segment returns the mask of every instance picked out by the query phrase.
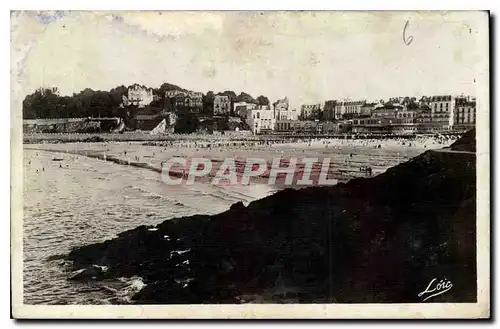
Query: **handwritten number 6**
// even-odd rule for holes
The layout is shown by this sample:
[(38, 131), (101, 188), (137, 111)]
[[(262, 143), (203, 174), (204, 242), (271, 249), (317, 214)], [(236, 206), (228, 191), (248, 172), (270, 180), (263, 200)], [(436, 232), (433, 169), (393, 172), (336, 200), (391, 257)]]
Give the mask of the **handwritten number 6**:
[(403, 41), (407, 46), (410, 45), (413, 40), (413, 36), (408, 36), (410, 37), (406, 38), (406, 30), (409, 25), (409, 21), (406, 21), (403, 31)]

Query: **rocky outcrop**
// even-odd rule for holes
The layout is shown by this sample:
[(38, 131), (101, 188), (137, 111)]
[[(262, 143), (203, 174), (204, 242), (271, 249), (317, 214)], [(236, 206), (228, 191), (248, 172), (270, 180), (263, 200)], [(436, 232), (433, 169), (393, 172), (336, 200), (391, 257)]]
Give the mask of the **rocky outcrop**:
[[(331, 187), (312, 187), (299, 190), (287, 189), (245, 206), (241, 203), (235, 204), (227, 211), (213, 216), (199, 215), (168, 220), (154, 227), (142, 226), (119, 234), (115, 239), (73, 249), (67, 258), (73, 262), (74, 270), (107, 266), (98, 279), (141, 276), (146, 286), (134, 296), (135, 303), (243, 303), (247, 302), (358, 303), (386, 303), (421, 302), (423, 298), (417, 295), (434, 279), (452, 281), (452, 289), (427, 301), (430, 302), (476, 302), (476, 164), (474, 152), (428, 151), (373, 178), (361, 178)], [(461, 140), (459, 145), (471, 148), (471, 135)]]
[(453, 143), (450, 147), (451, 150), (460, 151), (464, 151), (475, 152), (476, 150), (476, 131), (477, 130), (473, 129), (464, 134), (461, 139), (460, 139)]

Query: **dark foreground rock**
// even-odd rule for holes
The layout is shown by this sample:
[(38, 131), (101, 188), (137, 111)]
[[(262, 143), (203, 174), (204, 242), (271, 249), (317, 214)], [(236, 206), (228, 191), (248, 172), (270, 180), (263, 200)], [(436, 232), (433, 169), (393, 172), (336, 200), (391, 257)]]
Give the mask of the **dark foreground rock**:
[[(74, 249), (68, 256), (76, 269), (85, 269), (96, 265), (108, 267), (102, 278), (141, 276), (147, 285), (133, 297), (136, 303), (228, 303), (261, 302), (341, 303), (420, 302), (424, 298), (417, 295), (434, 279), (450, 281), (454, 286), (445, 293), (432, 298), (428, 302), (476, 302), (476, 173), (474, 152), (428, 151), (423, 154), (376, 177), (369, 179), (360, 178), (334, 187), (312, 187), (299, 190), (287, 189), (247, 205), (235, 204), (226, 212), (212, 216), (202, 215), (167, 220), (155, 227), (142, 226), (122, 233), (115, 239)], [(470, 135), (459, 143), (462, 149), (473, 142)]]
[(477, 130), (473, 129), (464, 134), (464, 135), (450, 146), (451, 151), (452, 150), (459, 151), (464, 151), (475, 152), (476, 150), (476, 131)]

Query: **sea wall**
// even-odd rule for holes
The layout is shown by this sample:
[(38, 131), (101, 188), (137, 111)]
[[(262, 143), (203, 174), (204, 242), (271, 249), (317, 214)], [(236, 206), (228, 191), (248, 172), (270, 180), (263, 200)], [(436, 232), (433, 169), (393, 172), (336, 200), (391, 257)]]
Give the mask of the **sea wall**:
[(97, 121), (90, 121), (83, 119), (49, 119), (45, 120), (35, 120), (38, 121), (43, 121), (32, 124), (23, 124), (23, 133), (26, 134), (53, 133), (59, 133), (63, 134), (72, 133), (95, 133), (101, 131), (101, 123)]

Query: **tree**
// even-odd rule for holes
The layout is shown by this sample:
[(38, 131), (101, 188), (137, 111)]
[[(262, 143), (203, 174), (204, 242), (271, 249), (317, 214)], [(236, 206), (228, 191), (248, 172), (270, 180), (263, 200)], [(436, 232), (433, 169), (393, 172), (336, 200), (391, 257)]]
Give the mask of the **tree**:
[(418, 105), (414, 100), (411, 100), (407, 105), (407, 109), (410, 110), (414, 110), (418, 109), (419, 106)]
[(235, 102), (241, 102), (252, 103), (256, 104), (257, 102), (252, 96), (244, 92), (241, 92), (240, 95), (237, 96), (235, 100)]
[(317, 120), (322, 121), (323, 119), (323, 112), (320, 108), (316, 108), (312, 111), (311, 116), (311, 120)]
[(237, 95), (232, 91), (225, 91), (221, 93), (218, 93), (218, 95), (221, 95), (228, 96), (231, 102), (231, 103), (235, 102), (235, 101), (237, 97)]
[[(87, 88), (70, 96), (60, 96), (57, 88), (40, 88), (33, 93), (26, 96), (22, 103), (23, 117), (27, 119), (44, 118), (83, 117), (113, 117), (128, 118), (135, 108), (132, 106), (124, 106), (123, 101), (123, 97), (128, 95), (128, 89), (125, 85), (120, 85), (108, 91), (94, 90)], [(176, 90), (187, 91), (178, 86), (172, 84), (164, 83), (158, 88), (152, 90), (156, 100), (151, 105), (152, 107), (173, 110), (175, 107), (175, 100), (165, 98), (165, 91), (170, 90)], [(205, 98), (205, 102), (210, 105), (211, 96)], [(138, 84), (134, 84), (130, 87), (138, 86), (144, 88), (148, 88)], [(233, 92), (229, 92), (234, 99), (237, 96)]]
[(109, 93), (111, 99), (111, 103), (113, 107), (118, 107), (122, 104), (123, 100), (123, 96), (127, 96), (128, 92), (128, 90), (125, 86), (121, 85), (121, 86), (111, 89)]
[(174, 90), (187, 91), (187, 90), (180, 87), (176, 85), (168, 83), (164, 83), (159, 87), (158, 91), (158, 95), (161, 97), (164, 97), (166, 91)]
[(266, 97), (262, 95), (260, 95), (257, 99), (258, 106), (259, 105), (267, 105), (267, 107), (270, 103), (269, 99)]
[(32, 94), (27, 96), (23, 102), (23, 116), (30, 118), (55, 118), (62, 114), (61, 113), (60, 109), (62, 105), (57, 94), (57, 90), (53, 89), (45, 88), (40, 88)]
[(203, 96), (203, 112), (204, 114), (213, 115), (214, 104), (214, 100), (215, 96), (213, 92), (212, 91), (208, 91), (206, 95)]

